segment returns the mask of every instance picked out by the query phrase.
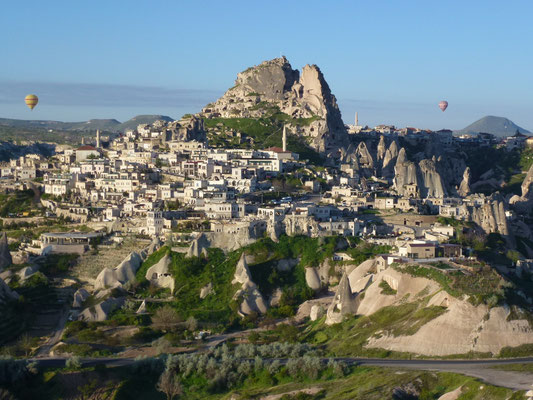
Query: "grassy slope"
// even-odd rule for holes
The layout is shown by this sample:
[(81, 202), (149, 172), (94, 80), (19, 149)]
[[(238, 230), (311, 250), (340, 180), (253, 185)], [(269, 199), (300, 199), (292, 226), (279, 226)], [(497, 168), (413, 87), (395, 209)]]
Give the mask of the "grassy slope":
[[(296, 390), (314, 387), (321, 389), (321, 393), (315, 397), (301, 397), (305, 399), (327, 399), (346, 400), (350, 399), (379, 400), (392, 397), (392, 389), (412, 383), (416, 385), (420, 393), (420, 399), (435, 399), (462, 386), (462, 399), (480, 400), (524, 399), (523, 392), (513, 392), (508, 389), (488, 385), (473, 378), (453, 373), (414, 371), (402, 370), (401, 372), (393, 369), (369, 367), (356, 367), (348, 376), (339, 379), (328, 374), (316, 380), (304, 379), (295, 381), (283, 379), (276, 382), (267, 374), (261, 374), (255, 378), (246, 380), (244, 385), (230, 391), (214, 392), (207, 390), (206, 381), (201, 380), (183, 381), (185, 392), (181, 398), (192, 399), (213, 400), (235, 398), (243, 399), (250, 398), (258, 398), (270, 394), (281, 394)], [(79, 389), (91, 388), (91, 393), (100, 388), (120, 386), (114, 398), (118, 400), (135, 398), (164, 399), (163, 395), (155, 390), (157, 375), (148, 373), (133, 374), (129, 368), (122, 367), (97, 371), (88, 369), (81, 372), (49, 371), (39, 375), (28, 384), (10, 390), (21, 400), (39, 398), (44, 400), (64, 398), (66, 396), (75, 396)]]
[(328, 354), (336, 356), (347, 356), (394, 357), (406, 357), (410, 355), (381, 349), (368, 349), (364, 347), (369, 338), (386, 334), (397, 336), (404, 335), (413, 335), (424, 325), (433, 319), (446, 312), (446, 308), (437, 306), (425, 307), (426, 301), (405, 303), (401, 305), (384, 307), (370, 316), (358, 316), (350, 317), (341, 323), (328, 326), (324, 322), (324, 318), (313, 323), (304, 331), (304, 340), (324, 347)]
[[(216, 118), (206, 119), (204, 122), (207, 129), (212, 131), (216, 130), (222, 132), (223, 135), (210, 134), (210, 143), (215, 146), (238, 147), (243, 147), (234, 138), (224, 135), (227, 132), (232, 131), (241, 132), (254, 139), (254, 148), (265, 148), (274, 146), (281, 147), (282, 143), (282, 134), (283, 124), (289, 124), (295, 126), (307, 126), (319, 117), (301, 118), (293, 118), (286, 114), (280, 112), (277, 107), (271, 107), (267, 104), (261, 105), (261, 102), (258, 106), (264, 107), (268, 112), (266, 116), (261, 118)], [(293, 151), (299, 154), (302, 159), (307, 159), (316, 164), (320, 164), (323, 162), (318, 153), (309, 147), (302, 138), (290, 134), (290, 131), (288, 134), (288, 148)]]

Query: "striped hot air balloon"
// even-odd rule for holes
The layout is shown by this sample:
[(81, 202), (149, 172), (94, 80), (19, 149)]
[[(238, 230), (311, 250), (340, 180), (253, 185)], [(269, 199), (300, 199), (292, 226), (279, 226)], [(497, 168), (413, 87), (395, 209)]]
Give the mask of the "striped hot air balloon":
[(28, 107), (32, 110), (38, 103), (38, 98), (37, 96), (33, 94), (30, 94), (25, 97), (25, 102)]
[(447, 109), (448, 105), (448, 102), (443, 100), (444, 101), (440, 101), (438, 105), (442, 112), (443, 110), (443, 112)]

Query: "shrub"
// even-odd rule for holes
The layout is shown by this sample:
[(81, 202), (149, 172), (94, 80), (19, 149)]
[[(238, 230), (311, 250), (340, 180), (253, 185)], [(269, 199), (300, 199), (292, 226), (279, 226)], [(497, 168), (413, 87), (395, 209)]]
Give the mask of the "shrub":
[(65, 365), (66, 368), (72, 370), (76, 370), (81, 369), (82, 365), (81, 361), (79, 356), (73, 356), (66, 360)]
[(177, 325), (181, 320), (176, 310), (175, 310), (169, 305), (165, 305), (157, 310), (152, 318), (152, 322), (155, 328), (167, 331), (176, 329)]

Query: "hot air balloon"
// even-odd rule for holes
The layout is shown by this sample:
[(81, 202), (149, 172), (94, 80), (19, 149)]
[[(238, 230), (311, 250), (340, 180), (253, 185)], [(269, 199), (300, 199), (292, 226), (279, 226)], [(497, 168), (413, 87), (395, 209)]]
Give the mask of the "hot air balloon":
[(28, 107), (32, 110), (38, 103), (38, 98), (37, 96), (33, 94), (30, 94), (25, 97), (25, 102)]
[(440, 101), (438, 105), (440, 109), (444, 112), (447, 108), (448, 106), (448, 102), (446, 101)]

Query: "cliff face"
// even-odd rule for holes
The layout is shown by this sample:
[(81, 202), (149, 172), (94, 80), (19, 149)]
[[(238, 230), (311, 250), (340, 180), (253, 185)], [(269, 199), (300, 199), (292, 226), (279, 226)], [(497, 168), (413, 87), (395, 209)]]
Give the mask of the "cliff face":
[(463, 197), (467, 196), (471, 191), (470, 187), (471, 179), (470, 169), (471, 168), (467, 167), (464, 172), (463, 175), (463, 179), (458, 190), (458, 194)]
[(471, 211), (471, 220), (480, 226), (486, 233), (497, 232), (505, 236), (509, 234), (509, 229), (505, 213), (505, 205), (503, 200), (499, 196), (495, 195), (485, 204), (480, 207), (474, 208)]
[(170, 133), (170, 140), (187, 141), (195, 140), (198, 141), (204, 141), (206, 138), (205, 130), (203, 120), (195, 116), (189, 116), (191, 117), (183, 118), (178, 121), (169, 122), (166, 128)]
[(347, 143), (347, 133), (335, 97), (332, 93), (319, 68), (315, 65), (306, 65), (301, 72), (292, 68), (285, 56), (264, 62), (239, 73), (234, 86), (215, 102), (205, 107), (198, 116), (205, 118), (260, 118), (282, 112), (281, 118), (286, 124), (291, 134), (295, 134), (300, 137), (311, 147), (320, 152), (333, 152)]
[(405, 149), (403, 147), (398, 154), (394, 171), (394, 177), (393, 181), (396, 191), (400, 194), (406, 196), (413, 196), (418, 195), (422, 197), (434, 197), (441, 198), (445, 196), (447, 192), (437, 167), (437, 160), (433, 159), (424, 159), (417, 163), (412, 161), (407, 160)]

